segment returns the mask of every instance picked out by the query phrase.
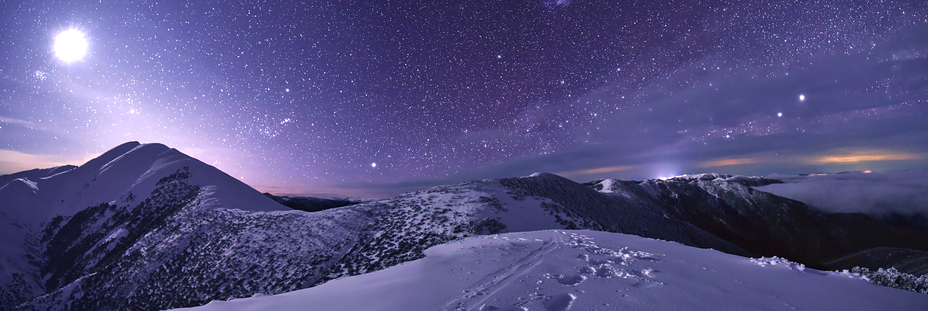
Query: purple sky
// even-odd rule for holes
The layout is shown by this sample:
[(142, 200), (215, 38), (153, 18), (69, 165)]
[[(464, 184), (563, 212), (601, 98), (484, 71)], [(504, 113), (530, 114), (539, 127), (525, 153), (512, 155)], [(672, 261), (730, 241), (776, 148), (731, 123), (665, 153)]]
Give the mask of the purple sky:
[[(700, 172), (755, 174), (928, 168), (928, 5), (925, 1), (818, 1), (814, 3), (778, 1), (265, 1), (36, 1), (0, 3), (0, 174), (67, 163), (78, 164), (125, 141), (160, 142), (207, 162), (265, 192), (349, 196), (386, 196), (435, 184), (472, 179), (527, 175), (541, 170), (584, 181), (605, 177), (641, 179)], [(72, 63), (62, 60), (54, 50), (56, 35), (70, 28), (82, 32), (87, 40), (87, 54)]]

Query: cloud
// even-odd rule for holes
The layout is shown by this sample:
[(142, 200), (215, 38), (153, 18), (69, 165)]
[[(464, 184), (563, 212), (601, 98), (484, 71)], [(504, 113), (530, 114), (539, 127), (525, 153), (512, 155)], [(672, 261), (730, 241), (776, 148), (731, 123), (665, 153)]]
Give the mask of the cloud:
[(30, 128), (36, 128), (37, 126), (32, 122), (27, 120), (23, 120), (5, 117), (0, 116), (0, 122), (9, 124), (13, 124), (20, 125)]
[(50, 127), (27, 120), (6, 117), (0, 116), (0, 123), (2, 123), (19, 126), (27, 129), (32, 130), (41, 131), (53, 134), (57, 134), (62, 132), (56, 128)]
[(824, 210), (834, 212), (860, 212), (875, 215), (881, 215), (889, 213), (915, 214), (917, 213), (928, 214), (928, 170), (912, 170), (908, 171), (860, 172), (804, 176), (769, 176), (787, 182), (783, 184), (775, 184), (757, 188), (757, 189), (804, 202)]

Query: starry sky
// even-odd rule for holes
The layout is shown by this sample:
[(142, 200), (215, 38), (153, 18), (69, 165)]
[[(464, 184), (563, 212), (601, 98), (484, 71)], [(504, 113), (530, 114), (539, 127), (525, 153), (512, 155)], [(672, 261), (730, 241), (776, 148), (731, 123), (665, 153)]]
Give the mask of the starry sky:
[[(552, 172), (582, 182), (598, 178), (647, 179), (690, 173), (713, 172), (752, 175), (927, 168), (928, 162), (928, 3), (923, 1), (866, 0), (780, 1), (588, 1), (584, 0), (470, 1), (339, 1), (165, 0), (21, 1), (0, 2), (0, 174), (68, 163), (77, 165), (125, 141), (161, 142), (208, 163), (265, 192), (327, 196), (383, 197), (442, 183)], [(86, 54), (73, 59), (55, 48), (58, 35), (68, 30), (86, 40)]]

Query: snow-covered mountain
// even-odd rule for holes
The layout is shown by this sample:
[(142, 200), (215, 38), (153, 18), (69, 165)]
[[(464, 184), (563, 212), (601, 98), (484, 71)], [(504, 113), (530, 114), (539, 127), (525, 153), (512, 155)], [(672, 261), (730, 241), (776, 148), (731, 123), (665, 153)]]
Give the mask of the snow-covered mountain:
[[(749, 252), (753, 256), (780, 256), (821, 269), (836, 270), (862, 266), (874, 269), (892, 266), (904, 267), (905, 272), (922, 274), (928, 267), (917, 264), (926, 262), (888, 255), (899, 250), (928, 251), (928, 233), (918, 228), (895, 226), (885, 221), (860, 213), (836, 213), (826, 212), (801, 202), (774, 195), (754, 188), (783, 182), (769, 178), (712, 174), (700, 174), (675, 178), (641, 181), (600, 180), (586, 184), (603, 193), (624, 200), (623, 205), (634, 204), (646, 205), (663, 211), (669, 217), (690, 223)], [(857, 256), (855, 260), (838, 260), (847, 256), (864, 252), (871, 256)]]
[[(55, 290), (112, 262), (116, 252), (122, 250), (147, 233), (153, 222), (158, 222), (194, 198), (211, 202), (207, 206), (256, 211), (288, 210), (282, 206), (215, 168), (160, 144), (142, 144), (131, 142), (116, 147), (79, 167), (71, 166), (32, 170), (0, 177), (0, 230), (4, 238), (0, 243), (3, 250), (0, 261), (0, 309), (7, 309), (11, 306)], [(212, 190), (208, 193), (198, 190), (207, 187)], [(185, 187), (177, 186), (182, 179)]]
[(7, 182), (0, 191), (4, 223), (1, 230), (12, 232), (2, 257), (5, 264), (2, 285), (4, 307), (18, 306), (24, 309), (66, 308), (79, 309), (148, 309), (194, 306), (213, 300), (284, 292), (315, 285), (335, 278), (374, 271), (422, 257), (426, 248), (470, 235), (545, 229), (586, 228), (648, 235), (701, 247), (712, 247), (739, 254), (744, 251), (687, 223), (667, 218), (647, 208), (617, 209), (594, 190), (555, 175), (543, 174), (525, 178), (476, 181), (437, 187), (384, 200), (311, 213), (289, 210), (220, 171), (163, 145), (126, 143), (81, 166), (29, 171), (1, 177)]
[[(311, 287), (339, 278), (372, 272), (424, 257), (427, 248), (476, 235), (556, 229), (588, 229), (640, 235), (738, 255), (778, 255), (813, 260), (829, 257), (806, 248), (796, 254), (790, 247), (813, 247), (795, 241), (808, 232), (818, 233), (821, 229), (792, 229), (793, 226), (820, 225), (821, 215), (813, 213), (812, 222), (805, 221), (808, 211), (801, 203), (751, 189), (773, 180), (713, 175), (677, 180), (634, 182), (605, 180), (583, 185), (552, 174), (534, 174), (528, 177), (473, 181), (435, 187), (386, 199), (312, 212), (290, 210), (213, 167), (160, 144), (123, 144), (79, 167), (61, 167), (0, 176), (0, 230), (7, 238), (0, 241), (0, 309), (96, 309), (119, 310), (158, 309), (197, 306), (213, 301), (280, 293)], [(895, 229), (877, 228), (876, 246), (926, 250), (921, 244), (892, 245)], [(843, 221), (826, 230), (853, 231)], [(914, 242), (925, 233), (914, 232)], [(828, 235), (814, 241), (829, 242)], [(837, 250), (858, 250), (857, 246)]]
[(337, 280), (311, 288), (278, 295), (214, 302), (189, 310), (302, 310), (308, 308), (319, 310), (506, 310), (513, 311), (536, 310), (555, 311), (586, 310), (928, 310), (928, 295), (873, 285), (854, 274), (819, 271), (779, 258), (753, 259), (630, 235), (590, 231), (565, 231), (549, 230), (474, 237), (427, 249), (425, 258), (376, 272)]

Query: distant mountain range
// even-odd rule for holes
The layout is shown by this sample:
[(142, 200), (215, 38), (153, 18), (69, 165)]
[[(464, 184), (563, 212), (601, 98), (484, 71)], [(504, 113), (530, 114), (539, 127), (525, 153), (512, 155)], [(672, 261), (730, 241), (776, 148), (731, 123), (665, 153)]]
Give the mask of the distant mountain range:
[[(826, 213), (800, 202), (753, 189), (779, 181), (765, 178), (710, 174), (644, 181), (597, 180), (583, 185), (550, 173), (525, 177), (474, 181), (435, 187), (382, 200), (357, 203), (266, 196), (215, 168), (164, 145), (132, 142), (121, 145), (78, 167), (70, 166), (33, 170), (0, 176), (0, 279), (0, 309), (80, 309), (145, 310), (195, 306), (216, 300), (286, 292), (314, 286), (332, 279), (371, 272), (423, 257), (426, 248), (475, 235), (555, 229), (586, 229), (639, 235), (744, 256), (780, 256), (819, 269), (874, 268), (894, 266), (904, 272), (923, 274), (928, 266), (928, 232), (917, 227), (903, 226), (861, 214)], [(301, 201), (309, 212), (287, 208)]]
[(351, 205), (358, 204), (365, 202), (364, 200), (340, 199), (323, 198), (299, 196), (279, 196), (268, 193), (262, 193), (266, 196), (283, 205), (296, 210), (311, 212), (316, 212), (328, 209)]
[[(893, 266), (892, 253), (902, 249), (909, 250), (910, 257), (903, 271), (922, 274), (928, 266), (928, 232), (915, 227), (901, 226), (860, 213), (827, 213), (801, 202), (781, 197), (751, 188), (781, 182), (765, 178), (711, 174), (701, 174), (667, 179), (638, 182), (603, 180), (587, 184), (607, 194), (629, 201), (659, 208), (670, 217), (688, 222), (744, 249), (754, 256), (779, 256), (803, 263), (814, 268), (832, 270), (862, 266), (872, 268)], [(866, 258), (853, 255), (861, 252), (871, 254)], [(848, 256), (856, 258), (852, 265)]]

